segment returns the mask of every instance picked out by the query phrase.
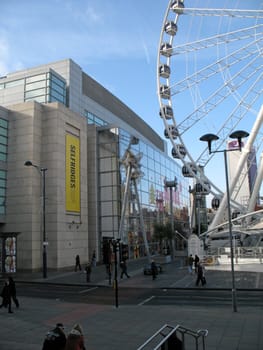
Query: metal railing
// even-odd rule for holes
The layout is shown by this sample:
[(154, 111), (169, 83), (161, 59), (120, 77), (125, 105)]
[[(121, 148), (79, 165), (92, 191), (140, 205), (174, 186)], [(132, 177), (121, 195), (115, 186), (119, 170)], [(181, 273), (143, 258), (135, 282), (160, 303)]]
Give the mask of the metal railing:
[[(233, 251), (235, 262), (236, 263), (262, 263), (263, 261), (263, 247), (235, 247)], [(203, 261), (204, 265), (218, 265), (223, 263), (227, 263), (230, 258), (230, 248), (228, 247), (222, 247), (218, 248), (214, 248), (210, 250), (210, 254), (206, 256), (204, 256)]]
[[(199, 350), (205, 350), (205, 339), (208, 334), (208, 330), (202, 329), (195, 331), (184, 327), (180, 325), (173, 326), (166, 324), (157, 331), (157, 332), (147, 339), (145, 343), (140, 346), (137, 350), (188, 350), (192, 349)], [(199, 348), (199, 344), (203, 348)]]

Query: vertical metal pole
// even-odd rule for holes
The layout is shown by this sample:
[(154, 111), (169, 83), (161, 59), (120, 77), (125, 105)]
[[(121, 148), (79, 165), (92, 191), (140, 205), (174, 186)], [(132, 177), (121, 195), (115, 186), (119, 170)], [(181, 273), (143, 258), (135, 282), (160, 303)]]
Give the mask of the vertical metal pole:
[(230, 250), (231, 261), (231, 265), (232, 285), (232, 300), (233, 312), (237, 312), (236, 292), (235, 283), (234, 264), (233, 244), (232, 226), (231, 217), (230, 198), (229, 184), (228, 175), (227, 155), (227, 150), (224, 150), (225, 173), (226, 180), (227, 200), (228, 215), (229, 227)]
[(46, 238), (46, 210), (45, 206), (46, 198), (46, 191), (45, 189), (46, 185), (45, 173), (47, 169), (45, 168), (41, 168), (42, 180), (42, 222), (43, 242), (43, 278), (47, 278), (47, 258), (46, 243), (47, 245)]
[(115, 305), (117, 309), (119, 305), (118, 300), (118, 279), (117, 272), (118, 274), (117, 267), (117, 244), (118, 244), (116, 240), (115, 240), (111, 243), (113, 243), (114, 254), (115, 266), (115, 274), (114, 279), (115, 295)]
[(200, 213), (201, 199), (202, 198), (198, 197), (198, 237), (200, 237), (201, 233), (201, 226)]
[(174, 223), (173, 208), (173, 204), (172, 191), (173, 187), (171, 186), (169, 187), (170, 191), (170, 207), (171, 223), (172, 237), (171, 241), (172, 245), (172, 259), (174, 260), (175, 255), (175, 251), (174, 236)]

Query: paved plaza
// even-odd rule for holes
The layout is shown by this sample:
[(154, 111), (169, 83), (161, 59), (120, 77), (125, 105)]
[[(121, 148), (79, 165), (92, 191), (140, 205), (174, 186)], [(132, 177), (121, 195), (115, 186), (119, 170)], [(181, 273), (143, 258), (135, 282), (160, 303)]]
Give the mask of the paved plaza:
[[(87, 350), (116, 350), (120, 349), (135, 350), (166, 323), (175, 326), (179, 324), (192, 330), (207, 329), (209, 333), (206, 339), (206, 349), (213, 350), (217, 349), (232, 350), (256, 350), (263, 349), (263, 311), (261, 307), (238, 307), (238, 312), (233, 312), (232, 307), (176, 305), (162, 306), (132, 305), (121, 305), (117, 308), (113, 305), (101, 305), (63, 302), (62, 300), (19, 297), (21, 307), (14, 310), (14, 314), (8, 314), (5, 309), (0, 309), (0, 326), (1, 330), (0, 345), (0, 350), (34, 350), (41, 349), (45, 333), (58, 322), (63, 322), (67, 333), (76, 322), (80, 323), (84, 330)], [(156, 281), (152, 281), (151, 277), (142, 275), (142, 268), (143, 262), (128, 263), (131, 278), (120, 280), (119, 289), (120, 294), (122, 289), (129, 286), (146, 287), (152, 288), (154, 282), (157, 288), (190, 288), (194, 286), (194, 280), (192, 276), (188, 275), (186, 267), (175, 264), (167, 264), (163, 274), (159, 276)], [(108, 285), (104, 266), (98, 266), (93, 270), (91, 283), (88, 287), (82, 272), (49, 272), (46, 280), (42, 279), (41, 274), (17, 275), (15, 280), (33, 280), (39, 283), (39, 289), (42, 283), (55, 283), (82, 284), (85, 289), (98, 285)], [(208, 287), (218, 286), (221, 280), (221, 286), (226, 287), (225, 282), (231, 280), (229, 270), (221, 267), (207, 269)], [(249, 277), (252, 273), (254, 286), (261, 288), (263, 281), (263, 265), (258, 264), (254, 266), (237, 267), (235, 271), (242, 270), (249, 278), (242, 278), (250, 283)], [(186, 350), (194, 349), (193, 344), (189, 343)]]

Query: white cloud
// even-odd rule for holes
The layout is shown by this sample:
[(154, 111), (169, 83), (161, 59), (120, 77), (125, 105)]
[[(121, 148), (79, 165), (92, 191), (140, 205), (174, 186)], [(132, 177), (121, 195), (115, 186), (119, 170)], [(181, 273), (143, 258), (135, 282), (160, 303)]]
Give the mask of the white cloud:
[(148, 47), (143, 39), (142, 38), (142, 43), (146, 59), (147, 63), (150, 64), (150, 56)]
[(68, 15), (68, 19), (71, 23), (75, 23), (75, 25), (80, 26), (78, 25), (92, 26), (96, 25), (98, 23), (103, 22), (103, 16), (101, 11), (97, 8), (95, 6), (96, 3), (92, 4), (92, 0), (88, 4), (80, 2), (77, 6), (75, 1), (69, 1), (65, 2), (65, 0), (63, 2), (64, 11), (62, 11), (63, 16)]
[(87, 19), (93, 23), (96, 23), (101, 22), (102, 18), (101, 13), (100, 13), (93, 8), (94, 7), (88, 6), (88, 7), (85, 12), (85, 13), (87, 17), (86, 19)]
[(133, 6), (127, 9), (122, 1), (116, 6), (112, 6), (112, 3), (101, 0), (79, 0), (78, 2), (70, 0), (54, 0), (51, 12), (50, 7), (51, 0), (47, 0), (40, 5), (33, 2), (29, 13), (28, 6), (21, 5), (15, 8), (6, 5), (6, 20), (0, 23), (0, 40), (1, 38), (1, 29), (5, 34), (5, 40), (1, 41), (0, 58), (0, 70), (1, 74), (26, 67), (66, 58), (71, 58), (80, 63), (87, 62), (97, 63), (105, 61), (113, 61), (127, 59), (145, 59), (148, 64), (155, 51), (152, 42), (156, 42), (153, 33), (139, 29)]

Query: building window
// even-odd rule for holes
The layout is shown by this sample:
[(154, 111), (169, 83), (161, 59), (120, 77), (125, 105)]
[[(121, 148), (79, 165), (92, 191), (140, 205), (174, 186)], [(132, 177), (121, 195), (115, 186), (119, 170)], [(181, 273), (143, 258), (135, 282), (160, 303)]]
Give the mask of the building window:
[(25, 101), (34, 100), (41, 103), (47, 103), (56, 101), (66, 105), (66, 82), (58, 77), (52, 71), (47, 73), (41, 74), (26, 78), (25, 93)]
[(5, 88), (9, 88), (20, 85), (24, 84), (24, 79), (18, 79), (20, 80), (16, 80), (8, 82), (7, 81), (4, 85), (3, 83), (4, 87)]
[(8, 121), (4, 119), (0, 118), (0, 160), (3, 161), (7, 161), (7, 154), (8, 136)]
[(4, 215), (5, 214), (5, 210), (6, 194), (6, 171), (4, 170), (0, 170), (0, 215)]
[(49, 71), (48, 76), (47, 84), (48, 88), (48, 101), (46, 102), (54, 102), (56, 101), (66, 105), (66, 82), (61, 79), (53, 73)]
[(86, 117), (88, 124), (94, 124), (98, 126), (103, 126), (108, 124), (108, 123), (94, 114), (86, 110), (84, 112), (84, 116)]

